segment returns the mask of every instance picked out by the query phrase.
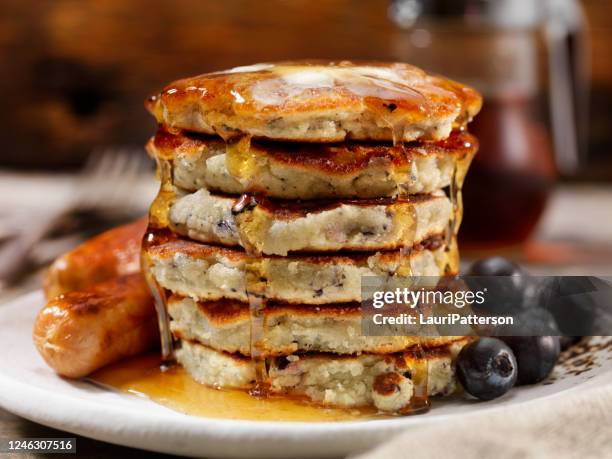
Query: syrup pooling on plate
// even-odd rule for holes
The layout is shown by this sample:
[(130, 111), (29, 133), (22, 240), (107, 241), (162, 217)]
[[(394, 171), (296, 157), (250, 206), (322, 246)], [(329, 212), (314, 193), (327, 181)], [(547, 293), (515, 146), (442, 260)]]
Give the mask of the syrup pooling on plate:
[(255, 398), (245, 391), (212, 388), (201, 384), (192, 379), (179, 364), (162, 370), (159, 355), (149, 354), (125, 360), (102, 369), (90, 376), (90, 380), (102, 386), (145, 398), (173, 410), (189, 415), (217, 419), (227, 419), (284, 422), (331, 422), (376, 419), (389, 419), (388, 415), (378, 413), (372, 408), (351, 409), (322, 407), (297, 397), (273, 396), (262, 398)]

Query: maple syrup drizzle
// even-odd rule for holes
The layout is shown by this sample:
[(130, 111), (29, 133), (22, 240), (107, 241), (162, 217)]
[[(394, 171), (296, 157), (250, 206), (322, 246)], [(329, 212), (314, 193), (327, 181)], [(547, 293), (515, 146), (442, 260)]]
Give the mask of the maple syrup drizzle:
[[(411, 369), (411, 378), (414, 390), (409, 405), (402, 409), (402, 414), (409, 414), (421, 412), (428, 410), (430, 406), (427, 387), (428, 383), (428, 360), (424, 350), (419, 342), (408, 351), (405, 352), (402, 357), (407, 364), (408, 356), (412, 364)], [(411, 258), (412, 252), (412, 245), (408, 246), (403, 246), (398, 249), (398, 263), (392, 275), (396, 278), (402, 277), (406, 278), (412, 276)], [(403, 235), (404, 241), (410, 241), (414, 240), (417, 229), (417, 221), (416, 208), (414, 204), (410, 204), (404, 208), (405, 215), (401, 216), (406, 220), (412, 222)]]
[(145, 279), (153, 296), (160, 330), (162, 357), (164, 362), (169, 362), (173, 360), (173, 339), (170, 327), (170, 322), (166, 307), (167, 301), (166, 292), (156, 280), (151, 270), (152, 262), (148, 255), (148, 248), (159, 243), (170, 231), (168, 217), (170, 208), (177, 197), (172, 183), (173, 171), (173, 163), (171, 159), (157, 157), (157, 171), (160, 181), (160, 189), (149, 210), (149, 224), (142, 243), (141, 264)]
[(405, 195), (406, 190), (411, 182), (416, 180), (416, 173), (413, 169), (415, 163), (413, 154), (405, 144), (406, 143), (399, 143), (398, 145), (405, 159), (405, 160), (399, 162), (400, 166), (398, 165), (394, 168), (393, 168), (391, 173), (398, 177), (393, 181), (397, 184), (396, 187), (395, 196), (399, 197)]
[[(428, 394), (428, 359), (420, 342), (402, 356), (405, 360), (412, 355), (411, 379), (413, 383), (413, 393), (409, 405), (402, 409), (402, 414), (407, 414), (427, 411), (430, 406)], [(393, 117), (394, 104), (383, 104), (382, 109), (379, 102), (370, 104), (370, 109), (377, 113), (391, 129), (394, 147), (400, 145), (405, 149), (404, 140), (409, 123), (406, 117)], [(412, 277), (411, 257), (412, 253), (412, 246), (403, 246), (398, 249), (398, 264), (394, 273), (393, 277)], [(415, 204), (411, 204), (404, 209), (406, 215), (402, 216), (406, 221), (410, 221), (411, 225), (407, 228), (403, 236), (403, 241), (413, 241), (416, 235), (417, 227), (417, 217)], [(429, 112), (424, 107), (428, 100), (416, 91), (418, 97), (418, 108), (420, 112)], [(409, 158), (406, 169), (410, 172), (413, 160)], [(398, 187), (396, 196), (401, 196), (401, 191)], [(370, 98), (365, 97), (367, 105)]]
[(428, 411), (431, 406), (428, 391), (428, 379), (429, 361), (427, 352), (420, 343), (406, 353), (405, 358), (412, 357), (411, 361), (412, 365), (410, 369), (411, 373), (411, 379), (413, 383), (413, 394), (411, 398), (409, 406), (401, 410), (402, 414), (413, 414)]
[(145, 275), (145, 280), (153, 297), (157, 315), (160, 332), (161, 346), (161, 352), (164, 363), (170, 363), (173, 359), (173, 340), (170, 328), (170, 321), (166, 307), (166, 295), (165, 291), (157, 282), (151, 272), (150, 265), (150, 261), (147, 256), (143, 256), (143, 264)]
[(250, 394), (256, 397), (263, 397), (267, 396), (270, 383), (268, 373), (268, 368), (266, 356), (262, 351), (263, 341), (265, 338), (265, 317), (264, 310), (266, 306), (265, 292), (266, 288), (266, 280), (261, 276), (260, 267), (260, 257), (251, 255), (247, 258), (246, 275), (245, 281), (249, 306), (250, 328), (250, 355), (255, 367), (255, 380), (254, 387), (250, 390)]
[[(449, 223), (445, 248), (446, 256), (442, 270), (445, 275), (455, 275), (458, 271), (459, 257), (457, 243), (457, 236), (463, 213), (462, 192), (462, 186), (473, 155), (466, 154), (457, 158), (454, 164), (450, 188), (450, 198), (453, 211)], [(415, 358), (413, 362), (414, 370), (412, 374), (412, 379), (414, 386), (414, 393), (407, 412), (423, 411), (429, 409), (430, 404), (427, 393), (428, 361), (427, 351), (419, 343), (412, 351)], [(406, 257), (405, 249), (400, 249), (401, 256)]]
[[(249, 244), (243, 244), (246, 248), (248, 254), (246, 270), (246, 287), (249, 304), (251, 341), (250, 343), (251, 359), (255, 361), (256, 375), (255, 387), (249, 393), (257, 397), (265, 397), (269, 386), (268, 365), (265, 357), (260, 350), (261, 340), (265, 339), (265, 318), (263, 311), (266, 306), (265, 293), (266, 285), (260, 268), (261, 262), (261, 253)], [(409, 351), (412, 364), (411, 370), (414, 387), (413, 396), (409, 405), (403, 410), (404, 414), (420, 412), (429, 409), (429, 402), (427, 389), (428, 371), (428, 360), (424, 350), (421, 346), (417, 345)], [(250, 137), (245, 136), (238, 139), (235, 138), (227, 142), (226, 156), (228, 172), (238, 180), (248, 177), (248, 171), (252, 170), (254, 158), (250, 151)], [(266, 198), (259, 198), (253, 193), (245, 193), (237, 200), (232, 209), (233, 214), (237, 215), (258, 205), (258, 200), (268, 206), (274, 205)], [(394, 276), (410, 276), (412, 272), (410, 259), (412, 247), (399, 248), (400, 255)], [(403, 211), (407, 214), (403, 217), (412, 223), (404, 233), (404, 240), (414, 240), (417, 228), (416, 208), (414, 204), (409, 204)], [(396, 201), (401, 195), (399, 189), (396, 198), (385, 200)], [(412, 160), (407, 161), (409, 170)], [(246, 234), (244, 240), (250, 240)], [(394, 126), (394, 132), (398, 131)]]
[(226, 165), (228, 173), (237, 180), (242, 183), (247, 182), (245, 188), (248, 188), (248, 183), (251, 173), (256, 170), (257, 158), (251, 149), (251, 137), (246, 135), (233, 138), (226, 140)]
[[(265, 353), (261, 351), (265, 337), (265, 317), (267, 280), (262, 269), (262, 253), (256, 249), (253, 245), (248, 243), (251, 239), (248, 234), (241, 238), (247, 255), (245, 262), (245, 286), (249, 307), (250, 329), (250, 355), (255, 367), (255, 379), (254, 386), (250, 391), (251, 395), (260, 398), (268, 396), (269, 386), (268, 364)], [(226, 140), (226, 162), (229, 173), (238, 178), (242, 177), (245, 173), (252, 169), (251, 162), (255, 160), (251, 152), (251, 136), (243, 136), (242, 137)], [(237, 216), (246, 210), (257, 206), (258, 202), (257, 197), (251, 193), (244, 193), (236, 202), (232, 208), (232, 213)]]
[(445, 271), (449, 274), (456, 274), (458, 270), (459, 258), (457, 243), (457, 237), (463, 215), (463, 209), (462, 188), (465, 177), (474, 154), (467, 154), (457, 157), (454, 163), (449, 192), (452, 209), (452, 213), (447, 232), (446, 249), (446, 264)]

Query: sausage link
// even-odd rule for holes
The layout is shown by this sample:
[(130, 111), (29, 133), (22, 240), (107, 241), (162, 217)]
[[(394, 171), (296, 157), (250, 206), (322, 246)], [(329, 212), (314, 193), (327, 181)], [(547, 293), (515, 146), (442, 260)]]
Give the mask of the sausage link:
[(141, 241), (148, 225), (146, 217), (132, 223), (109, 230), (85, 242), (73, 250), (55, 260), (47, 272), (44, 282), (44, 289), (47, 300), (52, 299), (64, 293), (85, 289), (100, 282), (119, 276), (134, 273), (140, 271), (140, 253)]
[(117, 277), (84, 289), (63, 294), (53, 299), (40, 311), (35, 322), (33, 333), (34, 344), (48, 365), (61, 375), (71, 378), (79, 378), (87, 375), (99, 368), (127, 357), (133, 356), (159, 345), (159, 331), (153, 301), (145, 281), (140, 273), (136, 273)]

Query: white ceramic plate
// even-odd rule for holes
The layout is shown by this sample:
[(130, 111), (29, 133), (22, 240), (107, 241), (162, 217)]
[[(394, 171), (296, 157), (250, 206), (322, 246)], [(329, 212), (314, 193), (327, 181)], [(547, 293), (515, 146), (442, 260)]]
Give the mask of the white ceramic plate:
[(447, 401), (435, 401), (430, 413), (409, 417), (368, 421), (329, 423), (295, 423), (222, 420), (192, 417), (175, 412), (147, 400), (106, 390), (85, 382), (71, 382), (58, 377), (47, 367), (37, 353), (31, 341), (31, 331), (34, 317), (44, 302), (41, 292), (35, 292), (0, 307), (0, 406), (20, 416), (45, 425), (77, 434), (117, 444), (161, 452), (195, 456), (216, 457), (323, 457), (340, 456), (365, 450), (390, 437), (394, 433), (412, 426), (443, 421), (501, 407), (543, 398), (561, 397), (584, 388), (610, 382), (612, 375), (612, 346), (602, 346), (592, 351), (594, 363), (582, 368), (579, 362), (586, 359), (576, 358), (573, 366), (561, 365), (555, 370), (553, 383), (515, 389), (500, 399), (485, 403), (458, 399)]

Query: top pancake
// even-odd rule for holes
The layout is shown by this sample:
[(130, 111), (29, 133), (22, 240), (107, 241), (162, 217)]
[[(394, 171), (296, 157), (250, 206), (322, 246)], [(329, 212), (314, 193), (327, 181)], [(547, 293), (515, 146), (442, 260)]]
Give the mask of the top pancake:
[(279, 140), (314, 142), (338, 142), (346, 139), (390, 141), (441, 140), (448, 137), (452, 129), (464, 127), (480, 109), (482, 101), (480, 96), (475, 90), (445, 78), (429, 75), (419, 68), (404, 63), (382, 63), (322, 62), (306, 61), (251, 65), (179, 80), (165, 87), (161, 93), (148, 99), (145, 105), (160, 123), (170, 127), (211, 134), (217, 134), (226, 139), (242, 135)]

